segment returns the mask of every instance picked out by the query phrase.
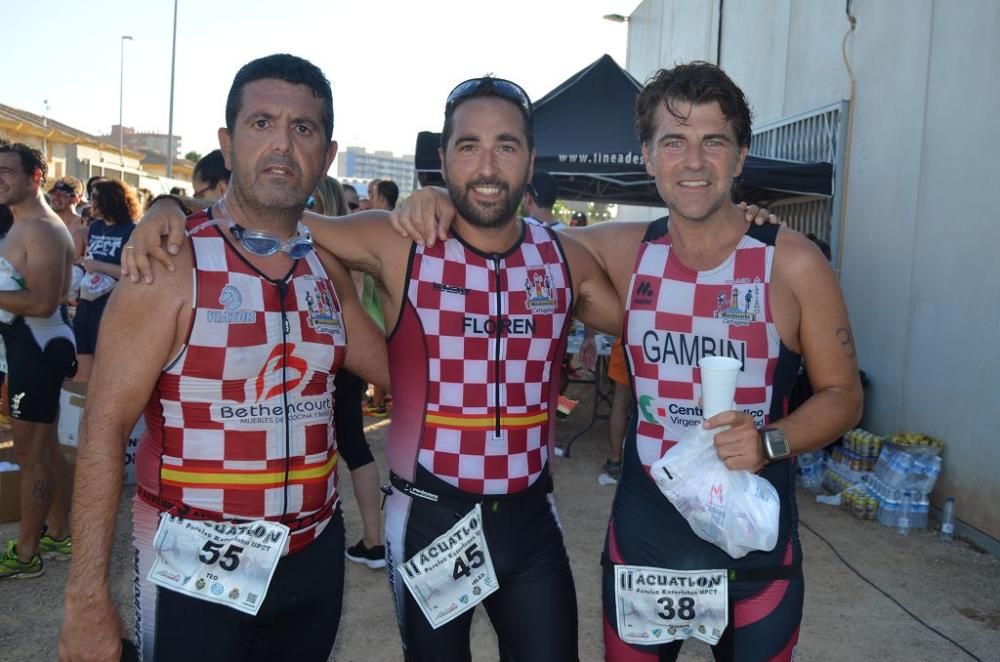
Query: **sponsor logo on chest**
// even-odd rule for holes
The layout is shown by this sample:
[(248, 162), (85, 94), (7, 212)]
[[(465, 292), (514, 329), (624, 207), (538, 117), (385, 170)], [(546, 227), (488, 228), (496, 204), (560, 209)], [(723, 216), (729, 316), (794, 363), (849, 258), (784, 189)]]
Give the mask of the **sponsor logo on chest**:
[[(683, 428), (693, 428), (702, 424), (703, 418), (703, 411), (700, 407), (689, 402), (656, 398), (648, 394), (642, 394), (638, 400), (638, 409), (642, 417), (646, 422), (664, 427)], [(764, 404), (757, 405), (738, 405), (736, 410), (745, 412), (754, 418), (757, 426), (762, 427), (766, 422), (765, 417)]]
[(223, 310), (208, 310), (205, 317), (209, 323), (230, 324), (255, 324), (258, 316), (256, 311), (242, 309), (244, 297), (238, 288), (230, 283), (223, 287), (218, 300), (219, 304), (223, 306)]
[(639, 309), (654, 309), (658, 301), (660, 285), (662, 281), (648, 278), (638, 278), (634, 284), (631, 299), (631, 307)]

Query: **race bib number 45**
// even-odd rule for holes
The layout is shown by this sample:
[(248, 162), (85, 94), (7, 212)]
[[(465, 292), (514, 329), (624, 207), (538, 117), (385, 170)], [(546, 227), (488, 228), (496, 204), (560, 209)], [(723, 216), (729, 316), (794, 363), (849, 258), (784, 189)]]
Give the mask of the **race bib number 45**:
[(402, 579), (432, 627), (437, 628), (471, 609), (499, 588), (482, 527), (481, 505), (477, 504), (473, 510), (460, 520), (450, 529), (404, 563), (400, 570)]
[(638, 645), (654, 645), (693, 637), (715, 646), (728, 624), (728, 580), (726, 570), (678, 571), (639, 566), (617, 565), (615, 569), (615, 593), (619, 636), (625, 642)]
[(238, 523), (222, 523), (188, 520), (163, 514), (154, 541), (155, 560), (147, 578), (159, 586), (204, 600), (221, 604), (255, 616), (265, 597), (276, 566), (287, 544), (290, 529), (281, 523), (261, 521)]

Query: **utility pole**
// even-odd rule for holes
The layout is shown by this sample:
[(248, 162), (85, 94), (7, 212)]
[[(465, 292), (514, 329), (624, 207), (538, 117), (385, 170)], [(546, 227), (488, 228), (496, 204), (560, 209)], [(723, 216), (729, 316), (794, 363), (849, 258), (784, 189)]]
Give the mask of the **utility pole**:
[(123, 123), (123, 96), (124, 74), (124, 45), (126, 40), (131, 41), (133, 40), (132, 36), (121, 35), (120, 62), (120, 96), (119, 119), (119, 149), (121, 165), (124, 166), (123, 143), (124, 130)]
[(167, 160), (167, 165), (166, 174), (168, 178), (173, 178), (173, 163), (174, 157), (173, 136), (174, 85), (175, 77), (176, 44), (177, 24), (177, 18), (178, 0), (174, 0), (173, 31), (171, 58), (170, 92), (169, 97), (169, 119), (168, 123)]

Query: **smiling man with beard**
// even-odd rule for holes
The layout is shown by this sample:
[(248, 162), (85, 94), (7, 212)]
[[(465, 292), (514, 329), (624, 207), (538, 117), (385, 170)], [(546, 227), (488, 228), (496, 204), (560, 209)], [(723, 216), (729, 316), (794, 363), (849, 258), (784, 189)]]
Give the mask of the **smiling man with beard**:
[[(395, 406), (387, 447), (393, 490), (387, 505), (386, 552), (406, 660), (470, 660), (470, 625), (475, 605), (482, 601), (496, 630), (502, 660), (550, 662), (577, 660), (577, 612), (574, 585), (551, 494), (550, 462), (555, 442), (555, 413), (562, 355), (571, 316), (605, 332), (619, 333), (620, 301), (603, 271), (580, 243), (515, 215), (533, 170), (534, 144), (532, 104), (519, 85), (486, 76), (459, 84), (448, 97), (440, 152), (446, 184), (459, 213), (447, 238), (431, 248), (395, 233), (385, 213), (367, 212), (335, 220), (307, 216), (316, 243), (329, 249), (349, 267), (374, 276), (384, 305)], [(152, 209), (132, 239), (140, 266), (148, 254), (166, 261), (166, 254), (156, 246), (160, 233), (170, 233), (167, 246), (180, 243), (181, 215), (168, 205)]]

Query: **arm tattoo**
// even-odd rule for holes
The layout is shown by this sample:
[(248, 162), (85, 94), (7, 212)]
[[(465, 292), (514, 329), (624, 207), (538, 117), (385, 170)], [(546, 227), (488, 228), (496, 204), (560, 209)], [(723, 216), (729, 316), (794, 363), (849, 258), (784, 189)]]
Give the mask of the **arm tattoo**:
[(836, 334), (849, 359), (854, 359), (856, 356), (856, 350), (852, 332), (850, 328), (844, 327), (836, 329)]
[(51, 495), (51, 489), (49, 484), (45, 481), (37, 481), (32, 488), (32, 497), (37, 500), (45, 502), (49, 500)]

